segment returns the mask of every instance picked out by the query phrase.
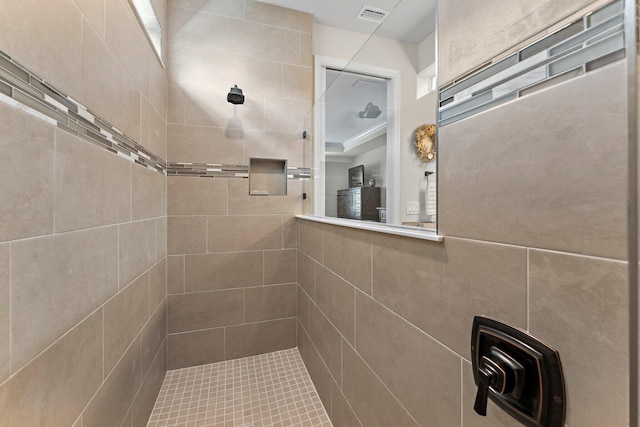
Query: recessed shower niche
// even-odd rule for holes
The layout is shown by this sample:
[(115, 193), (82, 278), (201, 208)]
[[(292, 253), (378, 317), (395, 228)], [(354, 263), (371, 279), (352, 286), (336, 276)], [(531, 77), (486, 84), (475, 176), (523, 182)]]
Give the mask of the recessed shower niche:
[(255, 196), (287, 196), (287, 160), (279, 159), (250, 158), (249, 173), (249, 194)]

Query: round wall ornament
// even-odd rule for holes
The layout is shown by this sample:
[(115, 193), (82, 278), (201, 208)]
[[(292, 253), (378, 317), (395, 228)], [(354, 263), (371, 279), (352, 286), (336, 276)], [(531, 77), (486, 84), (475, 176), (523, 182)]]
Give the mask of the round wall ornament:
[(436, 124), (425, 124), (416, 129), (416, 134), (415, 143), (418, 156), (423, 162), (427, 163), (433, 160), (436, 155)]

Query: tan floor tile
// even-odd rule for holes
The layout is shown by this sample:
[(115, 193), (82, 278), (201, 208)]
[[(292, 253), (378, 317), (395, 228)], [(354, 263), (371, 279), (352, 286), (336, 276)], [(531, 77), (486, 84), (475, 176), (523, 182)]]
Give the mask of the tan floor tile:
[(159, 394), (147, 427), (209, 426), (224, 427), (248, 427), (287, 426), (332, 427), (297, 349), (286, 350), (222, 362), (168, 371)]

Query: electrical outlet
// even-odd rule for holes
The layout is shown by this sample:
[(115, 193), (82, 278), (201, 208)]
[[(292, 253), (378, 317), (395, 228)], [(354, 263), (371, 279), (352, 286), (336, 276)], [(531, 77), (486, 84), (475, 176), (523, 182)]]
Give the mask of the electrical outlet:
[(420, 212), (420, 206), (419, 202), (407, 202), (406, 207), (406, 214), (419, 214)]

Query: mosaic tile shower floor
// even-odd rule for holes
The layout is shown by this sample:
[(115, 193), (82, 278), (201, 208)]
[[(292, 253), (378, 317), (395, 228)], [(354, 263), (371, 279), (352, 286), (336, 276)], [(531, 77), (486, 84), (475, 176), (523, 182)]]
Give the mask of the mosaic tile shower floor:
[(168, 371), (161, 388), (147, 427), (207, 427), (211, 426), (230, 427), (328, 427), (332, 426), (297, 349), (292, 349), (217, 363)]

